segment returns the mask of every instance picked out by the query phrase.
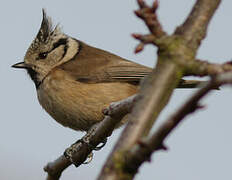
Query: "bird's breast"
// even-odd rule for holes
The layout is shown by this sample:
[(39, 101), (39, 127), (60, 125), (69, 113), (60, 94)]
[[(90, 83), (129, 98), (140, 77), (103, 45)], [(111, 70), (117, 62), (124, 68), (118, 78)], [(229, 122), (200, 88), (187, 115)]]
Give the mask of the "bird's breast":
[(61, 70), (57, 70), (49, 74), (44, 80), (37, 91), (39, 101), (43, 108), (58, 122), (64, 126), (67, 126), (73, 129), (78, 130), (82, 130), (86, 131), (94, 124), (102, 120), (103, 118), (102, 109), (106, 108), (111, 102), (118, 101), (132, 95), (136, 93), (137, 87), (131, 84), (118, 82), (89, 84), (87, 83), (79, 82), (70, 77), (68, 74)]

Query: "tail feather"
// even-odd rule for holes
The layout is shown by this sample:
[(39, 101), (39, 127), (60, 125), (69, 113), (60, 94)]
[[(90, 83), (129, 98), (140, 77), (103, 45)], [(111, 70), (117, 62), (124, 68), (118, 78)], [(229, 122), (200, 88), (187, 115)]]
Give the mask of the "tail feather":
[[(194, 80), (187, 80), (181, 79), (181, 80), (178, 86), (176, 87), (179, 88), (200, 88), (207, 84), (209, 81)], [(219, 88), (215, 88), (218, 90), (219, 90)]]

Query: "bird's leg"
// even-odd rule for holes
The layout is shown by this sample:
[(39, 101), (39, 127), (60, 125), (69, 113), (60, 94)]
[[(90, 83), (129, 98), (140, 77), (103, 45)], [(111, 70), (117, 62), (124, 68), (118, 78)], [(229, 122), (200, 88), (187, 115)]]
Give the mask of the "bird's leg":
[[(96, 147), (89, 143), (85, 142), (85, 140), (84, 139), (80, 139), (78, 140), (68, 148), (65, 150), (64, 154), (65, 158), (67, 158), (69, 160), (75, 165), (75, 161), (74, 163), (72, 159), (73, 154), (75, 154), (78, 150), (78, 146), (81, 146), (81, 144), (88, 144), (86, 145), (90, 148), (89, 149), (93, 150), (98, 151), (105, 146), (106, 142), (107, 142), (107, 138), (105, 138), (101, 143), (100, 145)], [(82, 164), (88, 164), (92, 161), (93, 157), (93, 153), (91, 152), (88, 156), (86, 161)]]
[[(74, 163), (72, 159), (73, 154), (75, 154), (78, 150), (78, 146), (80, 146), (82, 144), (87, 143), (82, 139), (80, 139), (78, 140), (68, 148), (65, 150), (64, 154), (65, 158), (66, 158), (75, 165), (75, 161)], [(92, 161), (93, 157), (93, 153), (91, 152), (87, 157), (86, 161), (81, 164), (88, 164)], [(92, 147), (88, 145), (90, 149)]]

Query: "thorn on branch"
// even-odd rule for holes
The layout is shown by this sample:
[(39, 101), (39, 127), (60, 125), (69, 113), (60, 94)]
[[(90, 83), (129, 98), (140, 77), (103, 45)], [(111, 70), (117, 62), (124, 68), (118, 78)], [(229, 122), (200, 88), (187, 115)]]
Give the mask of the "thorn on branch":
[(135, 49), (135, 53), (141, 52), (143, 50), (145, 45), (148, 44), (155, 44), (155, 36), (151, 34), (145, 35), (133, 33), (132, 36), (133, 37), (138, 40), (140, 41), (140, 42)]
[(206, 107), (206, 105), (204, 105), (198, 104), (197, 107), (197, 109), (205, 109)]
[(139, 43), (136, 47), (135, 49), (135, 53), (137, 53), (141, 52), (144, 48), (145, 44), (144, 43)]
[(146, 3), (145, 4), (144, 0), (137, 0), (137, 2), (140, 8), (147, 8), (148, 7)]
[(157, 0), (155, 0), (152, 5), (151, 9), (153, 13), (155, 13), (159, 5), (159, 1)]
[(133, 37), (136, 39), (141, 40), (142, 36), (143, 35), (139, 34), (133, 33), (132, 36)]
[(159, 4), (157, 0), (155, 0), (152, 6), (148, 6), (143, 0), (137, 0), (138, 4), (140, 8), (140, 9), (135, 11), (136, 16), (142, 19), (145, 23), (149, 29), (151, 33), (155, 36), (159, 38), (164, 35), (166, 34), (163, 30), (161, 25), (158, 19), (157, 15), (156, 11), (157, 13), (158, 6)]
[(166, 145), (162, 144), (161, 144), (159, 148), (157, 150), (169, 151), (167, 150), (169, 149)]
[(133, 37), (138, 40), (139, 40), (145, 44), (154, 43), (155, 39), (155, 36), (151, 34), (145, 35), (133, 33), (132, 36)]
[[(137, 143), (140, 147), (151, 150), (152, 149), (146, 141), (141, 140), (140, 139)], [(162, 150), (167, 151), (168, 149), (168, 147), (162, 143), (158, 146), (159, 147), (155, 149), (158, 150)]]
[[(137, 143), (141, 148), (146, 149), (147, 152), (151, 152), (153, 151), (153, 147), (149, 146), (151, 145), (147, 143), (146, 140), (139, 140)], [(156, 151), (161, 150), (167, 151), (168, 149), (168, 147), (161, 142), (161, 144), (157, 146), (156, 150), (155, 148)], [(146, 160), (146, 161), (151, 162), (151, 153), (149, 153), (144, 156)]]
[(142, 19), (142, 12), (139, 10), (135, 10), (134, 12), (136, 16)]

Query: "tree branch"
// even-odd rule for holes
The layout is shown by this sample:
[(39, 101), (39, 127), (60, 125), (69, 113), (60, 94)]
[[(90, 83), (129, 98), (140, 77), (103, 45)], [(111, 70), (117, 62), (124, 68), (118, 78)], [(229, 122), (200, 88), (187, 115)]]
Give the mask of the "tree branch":
[(125, 157), (123, 167), (124, 171), (128, 173), (133, 177), (137, 172), (142, 163), (146, 161), (150, 161), (150, 158), (153, 152), (160, 150), (168, 150), (164, 145), (164, 141), (169, 134), (174, 130), (181, 121), (183, 121), (186, 116), (196, 111), (198, 109), (203, 107), (199, 105), (199, 101), (211, 91), (211, 90), (216, 89), (223, 85), (230, 84), (232, 85), (232, 72), (228, 72), (216, 76), (211, 79), (203, 88), (198, 91), (181, 106), (178, 111), (161, 124), (159, 128), (149, 137), (144, 138), (136, 144), (130, 150), (125, 153), (127, 154)]
[(148, 134), (154, 122), (158, 116), (160, 112), (167, 103), (174, 89), (178, 82), (177, 72), (178, 68), (173, 64), (163, 64), (163, 67), (157, 68), (152, 76), (146, 82), (141, 91), (141, 98), (136, 104), (131, 113), (129, 117), (128, 123), (126, 127), (120, 137), (113, 151), (109, 156), (107, 161), (98, 179), (100, 180), (107, 179), (115, 180), (124, 179), (130, 174), (120, 171), (124, 169), (118, 168), (123, 166), (124, 161), (121, 160), (126, 156), (126, 152), (134, 146), (139, 140), (141, 138)]
[(125, 159), (125, 164), (124, 168), (126, 172), (127, 171), (131, 174), (135, 174), (142, 163), (150, 159), (151, 154), (156, 151), (162, 149), (166, 149), (164, 145), (164, 141), (166, 138), (185, 117), (190, 114), (194, 112), (198, 109), (203, 107), (199, 105), (199, 101), (205, 96), (212, 90), (216, 88), (219, 88), (221, 85), (230, 84), (232, 85), (232, 72), (228, 72), (219, 75), (213, 78), (212, 79), (207, 85), (198, 91), (182, 105), (176, 113), (175, 113), (162, 124), (151, 136), (146, 138), (142, 141), (134, 146), (128, 153), (127, 151), (127, 155)]
[(208, 25), (212, 17), (219, 5), (221, 1), (222, 0), (197, 0), (190, 14), (186, 20), (181, 26), (176, 29), (175, 34), (177, 35), (181, 35), (186, 41), (186, 45), (187, 43), (190, 48), (196, 49), (198, 48), (202, 40), (205, 38)]
[(214, 78), (206, 84), (203, 88), (198, 91), (182, 105), (176, 113), (175, 113), (162, 124), (161, 125), (150, 137), (145, 138), (137, 144), (129, 151), (128, 150), (127, 155), (125, 158), (125, 163), (124, 170), (131, 174), (135, 174), (142, 163), (148, 160), (150, 160), (152, 153), (158, 150), (162, 149), (166, 149), (164, 145), (164, 141), (166, 138), (185, 117), (190, 114), (196, 111), (198, 109), (203, 107), (199, 105), (199, 101), (211, 91), (211, 90), (219, 88), (221, 85), (228, 84), (232, 84), (232, 73), (230, 72), (228, 73), (221, 74)]
[(130, 112), (133, 106), (133, 105), (140, 97), (139, 95), (135, 95), (128, 98), (118, 102), (112, 103), (111, 104), (107, 109), (105, 109), (103, 113), (106, 115), (103, 121), (102, 121), (90, 129), (86, 135), (79, 141), (71, 146), (72, 150), (71, 159), (67, 159), (64, 155), (62, 155), (56, 160), (47, 164), (44, 168), (44, 170), (48, 173), (47, 180), (58, 180), (65, 169), (73, 163), (76, 165), (74, 166), (79, 166), (84, 163), (86, 159), (93, 149), (95, 147), (103, 141), (106, 137), (110, 136), (112, 132), (115, 128), (116, 126), (126, 114)]
[(193, 60), (195, 61), (190, 61), (186, 63), (185, 62), (186, 73), (185, 75), (203, 76), (212, 76), (226, 72), (232, 71), (232, 63), (230, 62), (229, 62), (222, 64), (218, 64), (210, 63), (206, 61), (198, 60)]
[(167, 34), (163, 31), (162, 26), (158, 19), (156, 12), (158, 7), (158, 0), (155, 0), (152, 5), (153, 6), (149, 6), (142, 0), (137, 0), (138, 6), (139, 4), (140, 9), (135, 11), (135, 14), (144, 21), (151, 33), (152, 34), (157, 38), (159, 38)]
[[(95, 126), (79, 141), (73, 145), (70, 158), (71, 162), (62, 156), (55, 161), (49, 164), (44, 168), (48, 175), (48, 180), (54, 180), (59, 179), (63, 170), (73, 163), (77, 166), (81, 165), (96, 146), (103, 141), (106, 137), (110, 136), (112, 132), (118, 123), (132, 108), (133, 103), (138, 100), (129, 117), (129, 121), (121, 136), (109, 157), (98, 179), (104, 180), (107, 179), (113, 180), (128, 179), (132, 179), (140, 165), (150, 156), (153, 151), (161, 149), (165, 149), (163, 142), (166, 137), (186, 115), (194, 111), (199, 107), (198, 104), (199, 99), (209, 92), (208, 91), (220, 85), (218, 79), (214, 79), (204, 88), (197, 94), (190, 99), (190, 105), (185, 105), (154, 134), (149, 138), (144, 141), (140, 141), (149, 133), (150, 129), (162, 110), (166, 105), (175, 88), (180, 81), (183, 75), (212, 75), (227, 71), (229, 69), (227, 65), (221, 66), (199, 61), (194, 61), (196, 52), (200, 44), (201, 40), (205, 37), (208, 24), (212, 16), (220, 3), (220, 0), (197, 0), (197, 1), (191, 13), (183, 25), (178, 28), (173, 36), (168, 36), (162, 28), (161, 24), (158, 20), (156, 12), (158, 7), (158, 1), (154, 1), (153, 5), (150, 7), (142, 0), (137, 0), (140, 9), (134, 13), (144, 21), (151, 33), (147, 35), (133, 34), (133, 38), (139, 39), (140, 43), (134, 52), (140, 52), (146, 44), (152, 43), (158, 47), (158, 62), (156, 67), (152, 72), (150, 76), (145, 79), (141, 87), (139, 95), (130, 98), (125, 101), (111, 105), (110, 108), (103, 111), (106, 116), (102, 122)], [(228, 78), (223, 78), (224, 82), (228, 82), (232, 80)], [(140, 155), (144, 155), (144, 157), (136, 155), (135, 151)], [(217, 84), (211, 84), (216, 82)]]
[[(190, 61), (195, 59), (196, 51), (205, 35), (208, 23), (220, 2), (219, 0), (215, 0), (216, 4), (209, 0), (198, 0), (191, 14), (180, 30), (176, 32), (173, 36), (162, 35), (162, 38), (158, 37), (154, 41), (158, 48), (158, 61), (156, 67), (148, 78), (143, 83), (140, 90), (141, 98), (135, 106), (131, 114), (127, 125), (104, 166), (97, 180), (120, 180), (131, 179), (134, 177), (134, 173), (129, 172), (125, 167), (128, 153), (140, 140), (142, 138), (148, 134), (153, 124), (162, 110), (168, 102), (173, 90), (179, 82), (185, 71), (185, 67), (180, 64), (187, 60)], [(146, 9), (149, 7), (141, 0), (138, 0), (139, 8)], [(143, 18), (144, 21), (149, 29), (152, 29), (146, 21), (147, 19)], [(196, 29), (192, 31), (190, 27), (194, 28)], [(138, 17), (143, 13), (137, 14)], [(152, 16), (151, 14), (147, 14), (147, 16)], [(142, 41), (141, 37), (137, 38)], [(198, 6), (202, 5), (204, 8)]]
[(146, 44), (152, 44), (157, 45), (162, 42), (158, 41), (164, 36), (167, 34), (163, 29), (161, 24), (158, 19), (157, 13), (156, 12), (158, 8), (158, 0), (155, 0), (150, 8), (143, 0), (137, 0), (137, 2), (139, 6), (139, 10), (134, 11), (137, 17), (141, 18), (144, 21), (148, 28), (151, 34), (146, 35), (138, 34), (132, 34), (132, 36), (136, 39), (140, 41), (140, 42), (135, 49), (135, 53), (141, 52)]

